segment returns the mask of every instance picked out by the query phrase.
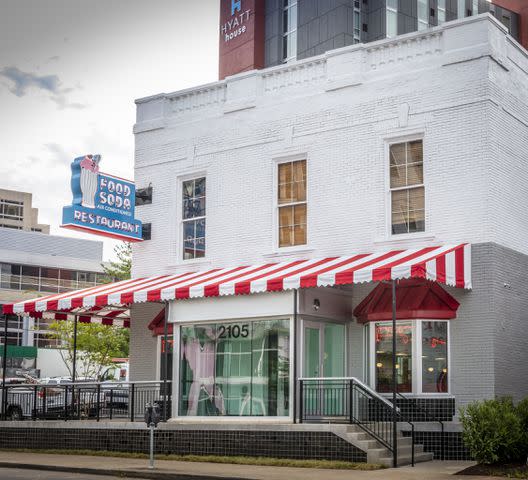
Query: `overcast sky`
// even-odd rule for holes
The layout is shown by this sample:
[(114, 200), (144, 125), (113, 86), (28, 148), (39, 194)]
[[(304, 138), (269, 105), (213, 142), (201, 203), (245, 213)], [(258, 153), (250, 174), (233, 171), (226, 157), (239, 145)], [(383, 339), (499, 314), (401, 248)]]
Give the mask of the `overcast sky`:
[[(133, 178), (134, 139), (132, 129), (135, 119), (134, 99), (162, 92), (169, 92), (217, 80), (218, 64), (218, 48), (219, 0), (0, 0), (0, 187), (31, 192), (42, 223), (50, 223), (52, 234), (95, 239), (103, 238), (59, 228), (63, 206), (71, 203), (70, 164), (74, 157), (89, 153), (102, 154), (101, 170), (126, 178)], [(115, 241), (105, 240), (104, 259), (111, 257)]]

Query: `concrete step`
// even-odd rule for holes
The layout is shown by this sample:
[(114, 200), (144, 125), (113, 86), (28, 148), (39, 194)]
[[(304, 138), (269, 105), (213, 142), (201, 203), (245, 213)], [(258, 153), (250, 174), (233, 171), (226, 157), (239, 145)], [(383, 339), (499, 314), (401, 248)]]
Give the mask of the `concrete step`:
[[(423, 453), (415, 453), (415, 457), (414, 459), (415, 463), (419, 463), (433, 460), (433, 453), (421, 452)], [(411, 465), (411, 455), (406, 455), (402, 456), (398, 455), (398, 466)], [(388, 457), (383, 457), (379, 459), (376, 463), (389, 467), (393, 467), (393, 460), (392, 456), (386, 456)]]

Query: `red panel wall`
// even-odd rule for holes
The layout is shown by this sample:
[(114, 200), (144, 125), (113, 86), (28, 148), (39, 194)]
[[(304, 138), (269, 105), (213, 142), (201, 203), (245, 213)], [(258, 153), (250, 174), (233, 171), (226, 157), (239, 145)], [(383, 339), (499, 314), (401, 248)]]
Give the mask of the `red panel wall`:
[(250, 70), (264, 68), (264, 14), (265, 0), (220, 0), (220, 27), (219, 50), (219, 78), (223, 79), (227, 76)]
[(493, 0), (492, 3), (498, 6), (514, 12), (520, 14), (520, 42), (524, 47), (528, 49), (528, 0)]

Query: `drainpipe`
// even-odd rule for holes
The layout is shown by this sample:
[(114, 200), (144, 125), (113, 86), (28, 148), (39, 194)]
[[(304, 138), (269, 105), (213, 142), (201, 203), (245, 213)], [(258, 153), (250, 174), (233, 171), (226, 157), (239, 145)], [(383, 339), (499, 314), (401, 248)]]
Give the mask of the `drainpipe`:
[[(294, 423), (297, 423), (297, 358), (298, 354), (297, 335), (297, 326), (298, 294), (298, 290), (294, 288), (293, 293), (293, 303), (294, 301), (293, 310), (293, 344), (294, 348), (293, 365), (293, 377), (294, 383), (292, 404), (293, 408), (293, 419)], [(302, 402), (302, 396), (301, 399)]]
[(396, 361), (397, 358), (396, 353), (396, 280), (392, 280), (392, 378), (393, 382), (392, 389), (392, 397), (393, 409), (392, 413), (393, 429), (393, 465), (395, 469), (397, 466), (397, 417), (396, 408), (397, 376)]

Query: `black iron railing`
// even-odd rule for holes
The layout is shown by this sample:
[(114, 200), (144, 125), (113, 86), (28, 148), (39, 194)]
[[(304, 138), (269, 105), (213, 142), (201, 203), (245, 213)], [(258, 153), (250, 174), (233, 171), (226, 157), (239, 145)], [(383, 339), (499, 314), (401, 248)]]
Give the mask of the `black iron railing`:
[(398, 408), (394, 409), (392, 403), (356, 378), (300, 378), (299, 383), (300, 400), (299, 405), (299, 423), (343, 423), (356, 425), (367, 433), (394, 454), (397, 450), (397, 437), (395, 433), (394, 414), (398, 422), (404, 422), (409, 424), (411, 428), (411, 462), (414, 466), (414, 424), (403, 417)]
[(119, 419), (142, 422), (146, 403), (158, 404), (161, 412), (165, 412), (165, 417), (161, 420), (167, 420), (171, 415), (171, 398), (172, 386), (170, 381), (166, 383), (158, 381), (154, 382), (120, 382), (112, 383), (106, 382), (90, 383), (84, 382), (55, 385), (31, 384), (6, 385), (5, 390), (2, 394), (1, 420), (22, 420), (26, 419), (39, 420), (47, 419), (64, 420), (84, 420)]
[[(441, 432), (440, 460), (445, 460), (445, 425), (443, 420), (437, 416), (437, 414), (429, 409), (419, 402), (419, 399), (406, 396), (398, 392), (397, 397), (403, 401), (406, 405), (400, 405), (400, 412), (403, 418), (405, 418), (409, 423), (418, 421), (431, 422), (437, 422), (440, 424)], [(398, 407), (398, 399), (396, 403)]]

